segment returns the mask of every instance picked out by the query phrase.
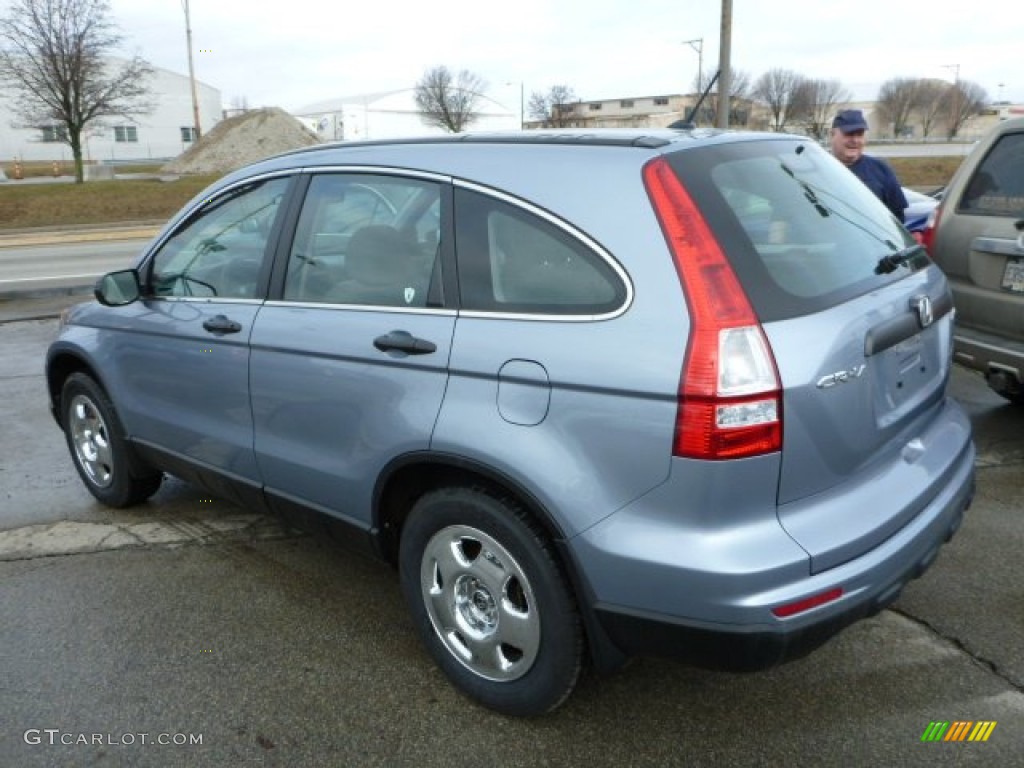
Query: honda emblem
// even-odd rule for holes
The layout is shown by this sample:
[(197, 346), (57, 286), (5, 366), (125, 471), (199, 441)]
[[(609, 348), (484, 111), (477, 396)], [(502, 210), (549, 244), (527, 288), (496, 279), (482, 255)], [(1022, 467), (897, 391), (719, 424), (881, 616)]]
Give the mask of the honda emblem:
[(911, 301), (912, 308), (916, 310), (919, 324), (922, 328), (926, 328), (932, 324), (934, 320), (932, 305), (930, 298), (925, 295), (914, 297)]

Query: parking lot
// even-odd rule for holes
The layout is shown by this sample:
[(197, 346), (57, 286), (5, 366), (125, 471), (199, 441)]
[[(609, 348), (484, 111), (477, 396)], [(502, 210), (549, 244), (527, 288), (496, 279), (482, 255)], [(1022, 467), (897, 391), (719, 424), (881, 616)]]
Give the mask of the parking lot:
[[(150, 503), (126, 512), (101, 508), (79, 484), (59, 432), (46, 410), (42, 364), (55, 319), (0, 324), (0, 411), (6, 428), (0, 432), (0, 654), (4, 671), (0, 679), (0, 765), (494, 765), (1019, 765), (1024, 749), (1024, 521), (1024, 410), (1006, 405), (971, 374), (955, 369), (951, 390), (972, 416), (978, 448), (978, 493), (962, 529), (924, 578), (913, 583), (891, 609), (848, 630), (803, 660), (754, 676), (698, 670), (663, 660), (639, 659), (611, 677), (587, 676), (568, 703), (545, 720), (511, 720), (471, 704), (454, 692), (417, 642), (393, 570), (325, 541), (284, 528), (275, 521), (209, 498), (181, 482), (169, 481)], [(987, 742), (922, 742), (922, 734), (933, 721), (996, 722)]]

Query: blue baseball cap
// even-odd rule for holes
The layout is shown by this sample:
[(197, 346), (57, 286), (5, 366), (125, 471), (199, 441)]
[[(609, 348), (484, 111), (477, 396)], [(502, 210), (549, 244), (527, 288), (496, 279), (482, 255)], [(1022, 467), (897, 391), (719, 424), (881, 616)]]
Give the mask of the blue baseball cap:
[(842, 133), (846, 134), (861, 131), (865, 131), (869, 128), (861, 110), (851, 109), (840, 111), (835, 117), (832, 123), (832, 128), (838, 128)]

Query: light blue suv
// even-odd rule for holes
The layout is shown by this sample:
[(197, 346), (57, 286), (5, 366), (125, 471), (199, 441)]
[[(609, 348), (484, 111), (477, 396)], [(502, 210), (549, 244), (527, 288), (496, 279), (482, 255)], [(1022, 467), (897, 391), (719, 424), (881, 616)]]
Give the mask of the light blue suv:
[(972, 497), (974, 452), (969, 421), (947, 395), (954, 309), (945, 279), (912, 238), (859, 181), (811, 141), (782, 135), (667, 131), (461, 135), (446, 139), (322, 146), (275, 157), (232, 174), (199, 195), (157, 235), (133, 269), (107, 275), (97, 284), (97, 301), (70, 310), (47, 357), (49, 398), (84, 484), (97, 499), (115, 507), (143, 502), (168, 471), (249, 508), (269, 509), (298, 520), (325, 522), (396, 565), (418, 633), (455, 686), (487, 707), (517, 715), (545, 713), (569, 696), (585, 659), (604, 671), (634, 654), (656, 653), (740, 669), (762, 668), (807, 651), (850, 622), (880, 610), (929, 565), (957, 528)]

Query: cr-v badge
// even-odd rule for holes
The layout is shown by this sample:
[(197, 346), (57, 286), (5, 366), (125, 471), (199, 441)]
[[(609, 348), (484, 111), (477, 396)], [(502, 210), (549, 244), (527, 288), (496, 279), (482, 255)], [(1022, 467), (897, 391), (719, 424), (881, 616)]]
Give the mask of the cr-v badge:
[(860, 377), (866, 369), (866, 364), (859, 364), (847, 370), (839, 371), (821, 377), (816, 383), (817, 388), (829, 388), (839, 384), (846, 383)]

